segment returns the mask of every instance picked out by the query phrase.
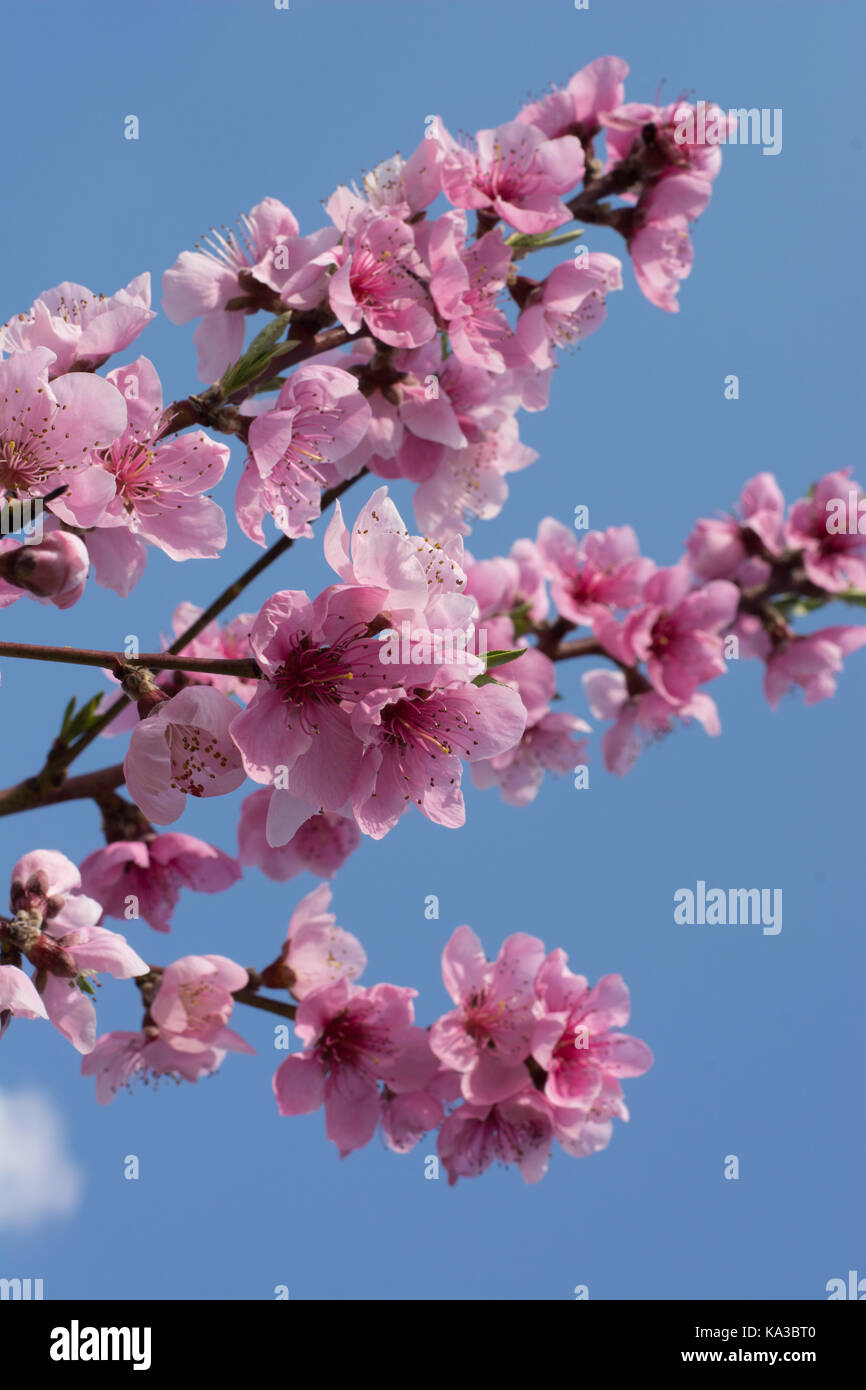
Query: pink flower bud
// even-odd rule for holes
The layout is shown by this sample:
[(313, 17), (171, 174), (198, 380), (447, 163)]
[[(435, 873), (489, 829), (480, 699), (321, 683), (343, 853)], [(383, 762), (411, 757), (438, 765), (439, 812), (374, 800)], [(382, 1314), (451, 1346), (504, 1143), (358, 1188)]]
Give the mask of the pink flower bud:
[(48, 600), (61, 609), (73, 606), (83, 592), (89, 568), (89, 560), (85, 545), (77, 536), (63, 531), (56, 531), (49, 535), (38, 545), (21, 545), (0, 558), (0, 572), (7, 582), (30, 593), (39, 599)]

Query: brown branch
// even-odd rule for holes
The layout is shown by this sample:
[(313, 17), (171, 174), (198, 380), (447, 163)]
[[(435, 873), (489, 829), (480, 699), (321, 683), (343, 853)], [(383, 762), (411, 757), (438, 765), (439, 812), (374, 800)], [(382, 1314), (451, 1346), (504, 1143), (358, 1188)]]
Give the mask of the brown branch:
[(605, 175), (589, 181), (579, 193), (566, 204), (575, 219), (590, 223), (600, 223), (617, 227), (622, 220), (618, 215), (625, 212), (632, 213), (632, 208), (614, 209), (603, 202), (605, 198), (622, 194), (640, 184), (647, 174), (641, 152), (620, 162)]
[(163, 653), (146, 653), (133, 657), (103, 650), (52, 647), (29, 644), (0, 642), (0, 657), (35, 660), (65, 664), (95, 666), (113, 672), (117, 665), (148, 668), (154, 670), (184, 671), (197, 674), (232, 675), (249, 679), (259, 679), (263, 673), (253, 659), (193, 658)]
[(80, 799), (92, 799), (99, 804), (108, 792), (124, 783), (124, 768), (122, 763), (67, 779), (64, 773), (57, 774), (45, 769), (36, 777), (0, 791), (0, 817), (25, 810)]
[(258, 995), (253, 986), (248, 985), (242, 989), (233, 993), (233, 997), (238, 1003), (242, 1003), (260, 1010), (272, 1013), (288, 1019), (294, 1019), (296, 1015), (296, 1006), (265, 996)]
[(613, 659), (599, 641), (593, 637), (588, 637), (561, 643), (550, 653), (551, 660), (558, 661), (586, 656), (601, 655)]

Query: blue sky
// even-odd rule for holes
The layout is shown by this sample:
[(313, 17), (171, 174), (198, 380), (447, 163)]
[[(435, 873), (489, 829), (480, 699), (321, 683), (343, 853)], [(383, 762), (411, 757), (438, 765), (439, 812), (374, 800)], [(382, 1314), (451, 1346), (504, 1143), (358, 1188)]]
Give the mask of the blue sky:
[[(68, 1192), (70, 1161), (83, 1175), (80, 1202), (24, 1231), (0, 1222), (0, 1275), (43, 1277), (46, 1297), (268, 1298), (283, 1283), (294, 1299), (570, 1299), (579, 1283), (595, 1298), (820, 1298), (829, 1279), (866, 1266), (863, 1236), (862, 777), (863, 654), (850, 658), (835, 700), (809, 710), (794, 696), (774, 715), (761, 698), (759, 665), (743, 662), (713, 687), (724, 725), (721, 740), (686, 728), (649, 751), (625, 780), (605, 776), (595, 738), (589, 791), (553, 778), (522, 812), (469, 787), (467, 828), (451, 833), (410, 814), (381, 844), (366, 843), (334, 880), (334, 910), (369, 952), (366, 980), (414, 984), (425, 1024), (446, 1007), (438, 956), (455, 925), (470, 923), (492, 953), (512, 930), (533, 930), (590, 978), (620, 971), (633, 991), (632, 1030), (655, 1050), (655, 1067), (626, 1086), (632, 1117), (602, 1154), (575, 1162), (557, 1151), (541, 1185), (499, 1169), (453, 1188), (423, 1178), (430, 1139), (402, 1159), (374, 1144), (343, 1162), (324, 1138), (322, 1116), (280, 1120), (271, 1097), (274, 1028), (266, 1015), (238, 1009), (234, 1018), (258, 1056), (228, 1058), (219, 1075), (194, 1087), (139, 1090), (99, 1109), (74, 1051), (47, 1025), (15, 1024), (0, 1045), (0, 1091), (40, 1091), (60, 1114), (70, 1156), (46, 1165)], [(548, 413), (521, 417), (521, 434), (541, 459), (514, 479), (501, 517), (477, 525), (469, 543), (477, 558), (502, 553), (547, 514), (568, 521), (583, 502), (595, 527), (630, 522), (657, 563), (674, 563), (694, 519), (728, 507), (750, 475), (771, 468), (791, 500), (828, 470), (861, 457), (863, 136), (842, 101), (860, 86), (863, 14), (858, 4), (730, 0), (716, 6), (593, 0), (587, 12), (556, 3), (293, 0), (285, 13), (266, 1), (46, 4), (8, 12), (2, 155), (7, 193), (0, 320), (28, 306), (40, 291), (67, 278), (108, 293), (147, 268), (155, 278), (211, 224), (227, 223), (269, 193), (290, 204), (306, 232), (322, 224), (321, 198), (395, 150), (412, 151), (429, 112), (466, 131), (508, 120), (523, 99), (607, 52), (630, 62), (627, 99), (672, 99), (686, 92), (731, 107), (782, 108), (783, 152), (730, 147), (710, 207), (695, 231), (696, 260), (676, 317), (653, 308), (638, 292), (629, 266), (603, 329), (559, 370)], [(181, 597), (204, 604), (258, 552), (235, 530), (223, 562), (176, 565), (155, 551), (141, 585), (126, 602), (96, 588), (69, 613), (22, 602), (1, 617), (6, 639), (117, 648), (131, 631), (152, 648)], [(169, 939), (129, 923), (135, 947), (157, 963), (208, 950), (260, 967), (272, 957), (309, 876), (279, 886), (252, 872), (228, 894), (184, 898)], [(3, 784), (35, 771), (70, 694), (98, 690), (99, 675), (5, 661), (2, 672)], [(781, 887), (784, 929), (774, 938), (753, 927), (675, 927), (673, 893), (702, 879), (712, 885)], [(51, 846), (78, 860), (100, 843), (96, 808), (78, 803), (0, 821), (4, 871), (27, 849)], [(130, 352), (154, 359), (169, 399), (195, 388), (191, 333), (159, 317)], [(256, 608), (273, 590), (325, 582), (318, 542), (301, 543), (239, 606)], [(178, 827), (233, 851), (237, 798), (193, 805)], [(132, 988), (108, 980), (99, 999), (101, 1029), (138, 1026)], [(575, 662), (560, 670), (564, 707), (586, 716)], [(80, 769), (118, 760), (123, 742), (100, 740)], [(612, 232), (589, 228), (590, 249), (620, 251)], [(139, 115), (141, 140), (123, 140), (126, 115)], [(740, 400), (722, 398), (727, 373), (740, 376)], [(439, 894), (440, 920), (425, 920), (424, 897)], [(139, 1155), (140, 1180), (123, 1179), (127, 1154)], [(723, 1179), (727, 1154), (739, 1156), (740, 1180)], [(230, 509), (232, 481), (216, 495)]]

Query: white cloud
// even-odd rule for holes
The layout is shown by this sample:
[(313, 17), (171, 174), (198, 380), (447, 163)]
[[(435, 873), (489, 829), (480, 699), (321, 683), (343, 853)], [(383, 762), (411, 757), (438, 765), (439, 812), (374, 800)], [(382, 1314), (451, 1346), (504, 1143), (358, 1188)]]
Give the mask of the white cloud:
[(52, 1217), (71, 1215), (80, 1205), (83, 1188), (82, 1171), (69, 1154), (61, 1116), (49, 1096), (39, 1091), (12, 1091), (0, 1089), (0, 1229), (27, 1228), (35, 1226)]

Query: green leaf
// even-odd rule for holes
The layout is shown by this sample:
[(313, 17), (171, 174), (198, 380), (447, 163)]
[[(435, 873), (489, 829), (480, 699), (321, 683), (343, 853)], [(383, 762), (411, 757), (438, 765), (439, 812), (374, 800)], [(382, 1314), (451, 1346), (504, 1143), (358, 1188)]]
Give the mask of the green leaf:
[(527, 648), (509, 649), (494, 650), (487, 653), (486, 658), (486, 669), (488, 670), (511, 662), (526, 654)]
[(68, 740), (74, 739), (87, 732), (98, 717), (97, 710), (103, 699), (103, 694), (99, 693), (86, 702), (83, 706), (72, 714), (71, 708), (75, 704), (74, 697), (67, 709), (67, 716), (62, 731), (62, 736)]
[(76, 707), (76, 699), (74, 695), (67, 705), (62, 718), (60, 732), (60, 737), (63, 738), (68, 735), (71, 717)]
[(514, 607), (507, 615), (513, 623), (515, 637), (520, 637), (534, 630), (534, 623), (530, 615), (531, 605), (528, 601)]
[(773, 607), (779, 610), (785, 618), (803, 616), (823, 606), (829, 601), (829, 597), (813, 597), (795, 594), (788, 594), (773, 600)]
[(563, 245), (570, 243), (584, 235), (584, 228), (553, 236), (549, 233), (527, 234), (514, 233), (506, 239), (505, 244), (518, 249), (532, 250)]
[(836, 596), (844, 602), (855, 606), (866, 607), (866, 593), (853, 588)]
[(504, 685), (504, 683), (496, 680), (494, 677), (488, 674), (481, 674), (473, 679), (471, 683), (478, 687), (480, 687), (492, 683), (500, 685)]
[(277, 316), (259, 332), (250, 344), (243, 357), (258, 357), (269, 354), (271, 350), (279, 341), (291, 320), (291, 311), (287, 311)]
[(291, 310), (272, 319), (252, 341), (240, 358), (228, 368), (219, 385), (224, 395), (229, 395), (249, 383), (262, 373), (274, 357), (284, 354), (297, 344), (296, 340), (279, 341), (291, 321)]

